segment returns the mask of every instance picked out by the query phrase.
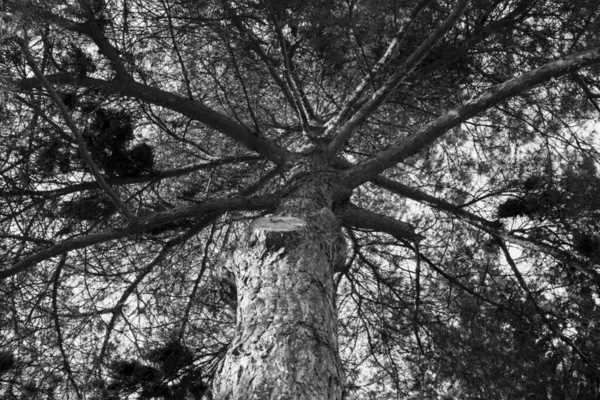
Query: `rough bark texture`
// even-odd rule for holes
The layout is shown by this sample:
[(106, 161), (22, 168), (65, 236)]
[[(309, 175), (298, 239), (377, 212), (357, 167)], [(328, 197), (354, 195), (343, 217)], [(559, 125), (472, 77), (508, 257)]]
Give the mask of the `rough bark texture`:
[(266, 224), (257, 223), (250, 226), (240, 244), (228, 261), (228, 267), (235, 273), (238, 297), (236, 334), (228, 352), (222, 369), (216, 380), (213, 393), (216, 399), (342, 399), (344, 376), (338, 352), (337, 327), (333, 273), (335, 265), (345, 261), (345, 242), (335, 216), (330, 209), (333, 201), (332, 190), (326, 179), (317, 179), (314, 175), (306, 181), (300, 180), (282, 200), (276, 213), (278, 217), (294, 217), (305, 221), (304, 225), (295, 219), (282, 218), (281, 232), (277, 230), (277, 218)]

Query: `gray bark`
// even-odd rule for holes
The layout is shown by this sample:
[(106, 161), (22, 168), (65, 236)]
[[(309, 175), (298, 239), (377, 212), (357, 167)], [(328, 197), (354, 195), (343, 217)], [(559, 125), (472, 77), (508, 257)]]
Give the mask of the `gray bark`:
[(334, 191), (326, 178), (313, 177), (298, 184), (282, 200), (274, 217), (257, 221), (248, 228), (237, 248), (227, 260), (227, 266), (235, 275), (238, 295), (236, 332), (213, 388), (215, 399), (317, 399), (342, 400), (344, 377), (338, 350), (334, 283), (333, 278), (334, 268), (346, 259), (345, 242), (335, 216), (331, 210)]

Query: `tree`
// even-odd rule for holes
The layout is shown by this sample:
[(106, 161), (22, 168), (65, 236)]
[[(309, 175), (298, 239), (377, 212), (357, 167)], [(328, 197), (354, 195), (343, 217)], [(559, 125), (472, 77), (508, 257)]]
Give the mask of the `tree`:
[(4, 0), (0, 66), (4, 88), (1, 109), (2, 246), (0, 340), (0, 393), (6, 398), (213, 398), (217, 399), (470, 398), (593, 398), (600, 395), (599, 303), (598, 156), (593, 120), (598, 110), (600, 49), (597, 36), (600, 19), (597, 3), (541, 0), (374, 1)]

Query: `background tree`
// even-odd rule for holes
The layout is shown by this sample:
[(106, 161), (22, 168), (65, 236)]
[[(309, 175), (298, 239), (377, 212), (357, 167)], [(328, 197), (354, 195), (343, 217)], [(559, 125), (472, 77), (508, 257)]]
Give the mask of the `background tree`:
[(597, 1), (516, 0), (378, 1), (3, 0), (0, 63), (3, 88), (0, 110), (0, 177), (2, 266), (0, 270), (0, 394), (5, 398), (280, 398), (594, 398), (600, 396), (599, 314), (598, 147), (595, 119), (598, 111), (600, 50), (597, 35), (600, 21)]

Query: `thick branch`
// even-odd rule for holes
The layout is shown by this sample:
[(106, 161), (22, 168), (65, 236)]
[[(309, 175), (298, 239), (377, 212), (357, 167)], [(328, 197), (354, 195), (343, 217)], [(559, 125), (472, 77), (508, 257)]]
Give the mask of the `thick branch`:
[[(288, 154), (286, 150), (261, 137), (255, 132), (250, 131), (240, 124), (222, 114), (203, 105), (178, 95), (132, 81), (108, 81), (86, 77), (75, 77), (69, 74), (61, 73), (47, 76), (48, 81), (57, 84), (68, 84), (100, 90), (106, 93), (124, 95), (138, 100), (156, 105), (175, 111), (192, 119), (196, 120), (255, 151), (280, 166), (284, 166), (287, 160)], [(28, 90), (39, 86), (38, 80), (29, 78), (16, 83), (21, 90)]]
[(118, 50), (111, 44), (109, 40), (104, 34), (96, 22), (94, 13), (88, 1), (79, 0), (79, 4), (86, 14), (88, 20), (83, 23), (78, 23), (73, 21), (53, 12), (50, 5), (38, 4), (28, 1), (19, 0), (15, 2), (11, 1), (6, 4), (7, 8), (16, 13), (22, 13), (35, 20), (43, 24), (49, 22), (53, 23), (68, 30), (83, 34), (91, 38), (101, 52), (108, 60), (118, 79), (129, 79), (129, 74), (126, 70), (119, 56)]
[(575, 72), (572, 75), (575, 81), (583, 90), (586, 96), (589, 101), (596, 109), (596, 110), (600, 112), (600, 108), (597, 103), (596, 99), (600, 97), (600, 95), (592, 93), (592, 92), (589, 87), (580, 75)]
[(342, 226), (356, 228), (373, 230), (387, 233), (398, 239), (407, 240), (413, 242), (422, 240), (424, 237), (416, 233), (413, 226), (405, 222), (360, 208), (351, 204), (346, 205), (346, 206), (336, 209), (335, 213), (339, 220)]
[(364, 77), (351, 96), (345, 103), (342, 108), (327, 124), (327, 134), (338, 129), (339, 125), (347, 119), (363, 97), (367, 90), (369, 82), (373, 77), (377, 75), (383, 66), (384, 66), (391, 60), (403, 37), (410, 28), (417, 17), (426, 7), (433, 0), (421, 0), (412, 11), (408, 21), (404, 21), (384, 54), (373, 67)]
[(552, 246), (532, 240), (528, 238), (520, 237), (505, 231), (499, 224), (478, 216), (450, 203), (412, 188), (390, 179), (378, 176), (372, 180), (374, 184), (395, 193), (429, 205), (439, 210), (445, 211), (458, 217), (462, 220), (482, 230), (491, 235), (505, 240), (525, 248), (531, 249), (545, 253), (572, 266), (596, 283), (600, 285), (600, 274), (584, 262), (563, 251), (559, 250)]
[(328, 152), (332, 155), (338, 154), (343, 148), (348, 140), (356, 129), (360, 125), (378, 109), (381, 104), (390, 96), (403, 81), (406, 76), (431, 52), (434, 45), (438, 43), (441, 39), (456, 23), (467, 7), (469, 0), (460, 0), (455, 8), (442, 24), (438, 28), (435, 32), (430, 35), (408, 58), (399, 68), (373, 96), (345, 123), (336, 134), (328, 148)]
[(290, 89), (294, 101), (293, 106), (305, 131), (309, 131), (309, 121), (308, 114), (304, 107), (299, 91), (292, 75), (292, 61), (287, 48), (286, 39), (285, 39), (279, 23), (276, 16), (273, 16), (273, 20), (278, 39), (279, 40), (282, 59), (284, 64), (283, 75)]
[(485, 110), (508, 98), (519, 94), (551, 79), (574, 71), (578, 69), (600, 63), (600, 46), (589, 50), (552, 62), (493, 87), (480, 96), (467, 102), (456, 108), (447, 112), (435, 120), (421, 127), (416, 133), (405, 139), (400, 143), (385, 150), (345, 172), (344, 181), (348, 185), (354, 188), (371, 179), (384, 170), (391, 167), (424, 149), (452, 128), (457, 126)]
[(182, 207), (159, 213), (138, 220), (138, 224), (133, 226), (129, 225), (115, 230), (97, 233), (65, 240), (43, 250), (15, 264), (11, 267), (0, 271), (0, 280), (9, 277), (24, 271), (40, 262), (75, 249), (83, 248), (96, 244), (123, 238), (136, 234), (142, 233), (167, 222), (190, 218), (198, 218), (210, 213), (247, 210), (245, 211), (270, 209), (275, 208), (277, 201), (277, 196), (271, 195), (228, 199), (212, 199), (199, 204)]
[[(118, 51), (110, 42), (109, 40), (100, 29), (94, 19), (91, 19), (85, 23), (77, 24), (72, 24), (70, 28), (78, 32), (84, 34), (91, 38), (93, 42), (97, 45), (99, 50), (108, 60), (112, 68), (116, 75), (116, 79), (121, 80), (129, 80), (130, 76), (123, 64)], [(90, 15), (93, 18), (93, 14)]]

